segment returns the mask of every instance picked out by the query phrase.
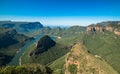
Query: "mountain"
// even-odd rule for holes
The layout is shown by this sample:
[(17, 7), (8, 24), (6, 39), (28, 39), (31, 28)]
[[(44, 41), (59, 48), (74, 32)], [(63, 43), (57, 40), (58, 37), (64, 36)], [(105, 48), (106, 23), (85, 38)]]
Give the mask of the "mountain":
[(120, 22), (119, 24), (120, 21), (111, 21), (107, 22), (103, 22), (95, 24), (90, 24), (92, 25), (87, 26), (86, 31), (90, 33), (91, 32), (101, 32), (108, 31), (112, 32), (117, 35), (120, 35), (120, 30), (119, 32), (120, 26)]
[(78, 43), (74, 45), (71, 50), (67, 55), (65, 65), (65, 74), (78, 74), (82, 73), (83, 74), (117, 74), (117, 72), (109, 65), (103, 60), (100, 56), (96, 55), (95, 56), (91, 55), (81, 43)]
[(30, 46), (26, 51), (21, 57), (21, 64), (25, 64), (29, 63), (33, 64), (31, 63), (37, 63), (46, 65), (51, 63), (55, 60), (59, 58), (65, 54), (69, 51), (70, 47), (69, 45), (65, 45), (61, 43), (58, 43), (60, 42), (55, 39), (53, 41), (50, 36), (46, 35), (42, 37), (41, 37), (39, 41), (36, 43)]
[(0, 27), (7, 28), (13, 28), (17, 30), (19, 32), (23, 32), (21, 33), (28, 32), (29, 32), (40, 29), (44, 27), (40, 22), (21, 22), (7, 21), (0, 21)]
[(120, 47), (119, 49), (120, 43), (120, 37), (119, 36), (114, 34), (113, 32), (106, 31), (103, 33), (97, 33), (85, 34), (84, 38), (83, 39), (83, 43), (86, 47), (88, 50), (89, 52), (90, 50), (91, 54), (95, 55), (99, 55), (100, 56), (109, 64), (117, 71), (120, 73), (119, 69), (120, 67), (119, 63), (120, 61), (118, 58), (120, 58), (119, 51), (120, 53)]
[(68, 36), (81, 34), (81, 33), (85, 32), (86, 28), (81, 26), (72, 26), (68, 28), (54, 27), (55, 28), (45, 27), (41, 29), (28, 34), (28, 36), (35, 36), (39, 34), (46, 35), (58, 36), (62, 37), (63, 36), (69, 37)]
[(29, 38), (26, 36), (22, 34), (17, 33), (17, 31), (13, 29), (4, 28), (0, 28), (0, 66), (3, 65), (5, 65), (11, 61), (11, 60), (17, 52), (18, 50), (19, 52), (20, 47), (22, 47), (28, 40), (29, 42)]
[(83, 44), (78, 42), (79, 43), (75, 43), (77, 44), (73, 45), (71, 49), (67, 54), (53, 62), (50, 66), (52, 70), (53, 68), (53, 71), (54, 69), (53, 74), (62, 74), (60, 73), (65, 74), (118, 74), (103, 58), (98, 55), (92, 55), (86, 48)]
[(48, 35), (46, 35), (42, 37), (38, 42), (35, 50), (30, 53), (30, 56), (35, 55), (42, 53), (46, 51), (52, 47), (55, 46), (56, 42), (51, 39)]
[[(55, 27), (55, 28), (46, 27), (27, 33), (28, 36), (35, 37), (40, 34), (42, 36), (39, 40), (39, 41), (29, 46), (26, 50), (22, 55), (19, 60), (19, 64), (21, 65), (32, 64), (40, 64), (45, 65), (50, 67), (53, 72), (51, 73), (54, 74), (98, 74), (116, 74), (120, 73), (119, 68), (120, 70), (120, 64), (119, 66), (120, 59), (119, 61), (120, 56), (119, 54), (120, 50), (119, 45), (120, 47), (120, 39), (119, 32), (120, 26), (119, 21), (109, 21), (107, 22), (103, 22), (95, 24), (92, 24), (86, 27), (77, 26), (73, 26), (68, 28)], [(22, 38), (13, 38), (16, 37), (21, 37), (19, 36), (14, 36), (14, 35), (16, 31), (13, 31), (12, 33), (5, 30), (5, 31), (1, 29), (3, 31), (0, 31), (8, 34), (12, 34), (11, 40), (13, 39), (13, 44), (13, 45), (17, 44), (14, 40), (18, 41)], [(2, 52), (2, 57), (8, 57), (8, 54), (3, 54)], [(5, 51), (3, 52), (9, 52), (7, 51), (3, 50)], [(9, 37), (8, 35), (8, 37), (7, 40)], [(26, 38), (25, 41), (27, 40)], [(23, 42), (24, 44), (24, 39)], [(8, 46), (9, 48), (9, 43)]]

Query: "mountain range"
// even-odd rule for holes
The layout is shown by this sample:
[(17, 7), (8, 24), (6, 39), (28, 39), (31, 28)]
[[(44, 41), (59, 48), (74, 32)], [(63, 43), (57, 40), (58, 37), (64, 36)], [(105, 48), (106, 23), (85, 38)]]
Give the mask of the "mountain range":
[[(32, 74), (36, 74), (41, 72), (44, 74), (44, 70), (46, 74), (57, 74), (119, 74), (120, 64), (119, 65), (120, 59), (119, 61), (120, 56), (119, 54), (120, 50), (119, 45), (120, 47), (120, 21), (113, 21), (101, 22), (96, 24), (92, 24), (85, 27), (81, 26), (72, 26), (68, 28), (55, 27), (55, 28), (48, 27), (44, 27), (40, 22), (22, 22), (4, 21), (0, 21), (0, 59), (0, 65), (6, 65), (6, 66), (1, 69), (0, 68), (0, 73), (4, 73), (9, 71), (12, 73), (12, 69), (18, 73), (22, 73), (23, 67), (26, 71), (25, 70), (23, 74), (26, 72), (28, 72), (25, 74), (29, 74), (29, 68), (31, 68), (32, 67), (27, 65), (29, 64), (30, 65), (34, 64), (35, 68), (34, 68), (30, 71), (35, 72)], [(9, 63), (22, 46), (34, 40), (38, 35), (42, 35), (41, 36), (37, 41), (33, 43), (25, 49), (25, 51), (20, 58), (18, 66), (13, 67), (11, 66), (7, 66), (8, 63)], [(11, 68), (10, 70), (6, 70), (7, 68)], [(41, 67), (41, 65), (45, 66)]]

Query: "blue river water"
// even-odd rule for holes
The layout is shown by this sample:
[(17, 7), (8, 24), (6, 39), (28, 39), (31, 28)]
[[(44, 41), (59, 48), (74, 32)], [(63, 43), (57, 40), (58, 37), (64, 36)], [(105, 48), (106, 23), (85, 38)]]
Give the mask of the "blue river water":
[(14, 66), (19, 65), (19, 61), (20, 57), (21, 57), (28, 47), (32, 45), (39, 40), (42, 36), (43, 35), (39, 35), (35, 37), (35, 39), (25, 44), (14, 57), (8, 65), (13, 65)]

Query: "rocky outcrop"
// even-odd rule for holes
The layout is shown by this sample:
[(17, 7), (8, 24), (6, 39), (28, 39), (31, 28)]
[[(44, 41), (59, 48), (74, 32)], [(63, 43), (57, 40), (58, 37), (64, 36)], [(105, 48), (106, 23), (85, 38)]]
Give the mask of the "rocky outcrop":
[(99, 32), (104, 32), (105, 30), (108, 31), (112, 32), (117, 35), (120, 35), (120, 22), (102, 22), (104, 23), (93, 24), (86, 27), (86, 31), (87, 33), (91, 32), (93, 33), (96, 32), (94, 33)]
[(30, 53), (30, 56), (35, 55), (42, 53), (46, 51), (52, 47), (55, 46), (56, 42), (51, 39), (48, 35), (43, 36), (39, 41), (38, 41), (36, 49)]
[(76, 43), (72, 48), (70, 52), (65, 56), (67, 56), (65, 60), (65, 74), (117, 74), (117, 72), (109, 65), (102, 59), (103, 58), (97, 55), (97, 57), (92, 55), (93, 54), (90, 54), (82, 43)]
[(114, 34), (119, 35), (120, 35), (120, 30), (116, 29), (114, 30)]
[(104, 30), (105, 29), (101, 26), (103, 25), (96, 24), (98, 25), (93, 25), (95, 24), (87, 26), (86, 31), (89, 32), (103, 32)]
[(112, 32), (114, 31), (114, 26), (116, 25), (109, 23), (105, 26), (105, 30)]
[(103, 32), (104, 29), (103, 29), (102, 25), (98, 24), (96, 25), (95, 26), (95, 30), (99, 32)]

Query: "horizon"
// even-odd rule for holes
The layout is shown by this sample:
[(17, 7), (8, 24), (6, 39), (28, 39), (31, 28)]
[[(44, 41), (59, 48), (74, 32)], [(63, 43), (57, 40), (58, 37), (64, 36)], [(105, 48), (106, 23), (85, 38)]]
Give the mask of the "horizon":
[(3, 19), (3, 16), (2, 19), (0, 17), (0, 21), (11, 21), (15, 22), (13, 21), (18, 22), (39, 22), (45, 26), (77, 26), (75, 25), (82, 26), (87, 26), (91, 24), (94, 24), (102, 22), (113, 21), (120, 21), (120, 19), (117, 17), (112, 18), (114, 17), (106, 17), (108, 18), (104, 17), (39, 17), (41, 18), (37, 17), (19, 17), (21, 18), (17, 17), (9, 17), (9, 19)]
[(1, 4), (0, 11), (0, 21), (6, 20), (17, 21), (25, 21), (32, 22), (37, 21), (42, 23), (43, 25), (48, 26), (52, 25), (53, 26), (71, 26), (75, 25), (86, 26), (88, 25), (97, 23), (107, 21), (119, 21), (120, 19), (120, 12), (119, 7), (120, 9), (119, 3), (120, 1), (118, 0), (29, 0), (0, 0), (0, 6)]

